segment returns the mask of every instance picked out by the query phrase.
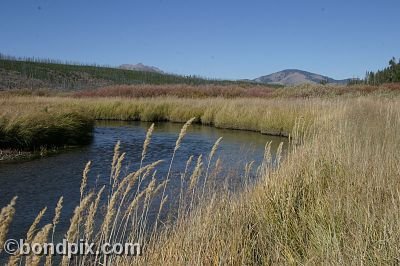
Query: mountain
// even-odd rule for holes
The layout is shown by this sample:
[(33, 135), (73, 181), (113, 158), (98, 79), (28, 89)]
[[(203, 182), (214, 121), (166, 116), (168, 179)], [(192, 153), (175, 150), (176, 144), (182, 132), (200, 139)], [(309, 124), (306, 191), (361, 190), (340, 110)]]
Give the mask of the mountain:
[(261, 83), (271, 84), (292, 85), (305, 84), (303, 83), (316, 84), (326, 83), (333, 84), (347, 84), (350, 79), (338, 80), (322, 75), (300, 70), (296, 69), (287, 69), (278, 72), (256, 78), (253, 81)]
[(152, 66), (148, 66), (141, 63), (137, 63), (139, 64), (123, 64), (118, 67), (118, 68), (126, 70), (131, 70), (148, 72), (163, 73), (164, 73), (163, 71), (156, 67)]

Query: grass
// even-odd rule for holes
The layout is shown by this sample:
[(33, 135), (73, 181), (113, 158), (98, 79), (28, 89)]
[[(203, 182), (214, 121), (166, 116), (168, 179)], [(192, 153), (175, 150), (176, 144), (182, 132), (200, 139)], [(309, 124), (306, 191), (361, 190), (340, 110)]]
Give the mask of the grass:
[[(400, 259), (400, 170), (399, 166), (400, 156), (400, 99), (396, 97), (378, 97), (373, 95), (347, 98), (281, 99), (188, 99), (166, 98), (144, 99), (74, 99), (58, 97), (19, 97), (6, 100), (6, 104), (40, 106), (50, 108), (84, 108), (87, 114), (95, 118), (118, 119), (165, 120), (181, 122), (195, 116), (198, 122), (231, 128), (240, 128), (259, 131), (270, 129), (286, 131), (292, 135), (289, 151), (283, 161), (273, 160), (267, 144), (264, 162), (258, 168), (258, 180), (256, 184), (244, 186), (241, 192), (232, 193), (207, 185), (207, 193), (202, 193), (204, 179), (211, 183), (218, 170), (217, 160), (205, 154), (188, 162), (189, 167), (181, 174), (182, 186), (177, 209), (171, 212), (172, 220), (160, 218), (149, 229), (148, 210), (154, 201), (162, 204), (171, 199), (159, 197), (166, 184), (153, 178), (158, 162), (146, 163), (136, 172), (122, 176), (124, 153), (116, 146), (110, 178), (110, 189), (92, 190), (83, 183), (81, 201), (71, 220), (71, 225), (66, 235), (71, 242), (83, 238), (97, 243), (141, 240), (145, 244), (143, 257), (118, 256), (94, 257), (83, 256), (70, 261), (64, 258), (64, 262), (74, 264), (92, 264), (99, 262), (124, 265), (137, 264), (157, 265), (162, 264), (175, 265), (222, 264), (243, 265), (278, 264), (398, 264)], [(15, 202), (10, 200), (10, 205), (3, 208), (0, 217), (2, 244), (15, 211)], [(43, 242), (57, 223), (51, 223), (35, 230), (31, 242)], [(152, 180), (140, 189), (132, 189), (144, 179)], [(103, 207), (99, 206), (99, 198), (108, 199)], [(97, 220), (99, 231), (93, 231), (93, 222)], [(18, 256), (10, 258), (12, 262), (21, 260)], [(33, 263), (47, 258), (32, 258)], [(145, 143), (151, 141), (150, 133)]]
[(17, 104), (14, 102), (3, 98), (0, 119), (0, 149), (12, 149), (26, 151), (30, 151), (65, 146), (70, 146), (79, 145), (87, 143), (91, 140), (91, 136), (95, 121), (91, 118), (74, 110), (60, 110), (55, 106), (50, 109), (46, 106)]
[(150, 253), (143, 260), (150, 265), (165, 260), (174, 265), (193, 264), (320, 264), (366, 264), (370, 265), (385, 264), (397, 264), (399, 260), (400, 238), (398, 233), (400, 229), (399, 214), (400, 201), (399, 184), (400, 169), (398, 165), (400, 140), (397, 133), (400, 125), (400, 102), (375, 99), (356, 99), (338, 105), (330, 118), (321, 117), (319, 132), (308, 137), (302, 146), (292, 148), (291, 152), (278, 169), (267, 171), (257, 185), (238, 195), (225, 195), (216, 200), (204, 201), (201, 207), (176, 225), (157, 236), (149, 245)]
[(192, 117), (196, 117), (195, 123), (210, 125), (221, 128), (249, 130), (280, 135), (286, 135), (292, 131), (299, 118), (306, 126), (312, 123), (316, 116), (323, 112), (329, 111), (330, 101), (290, 99), (270, 100), (247, 98), (228, 99), (222, 98), (189, 99), (185, 98), (167, 97), (130, 99), (124, 98), (77, 98), (63, 97), (11, 96), (3, 99), (0, 110), (21, 110), (23, 106), (29, 106), (33, 109), (30, 113), (39, 112), (43, 115), (45, 109), (49, 115), (56, 110), (66, 112), (77, 109), (82, 114), (93, 119), (120, 120), (134, 120), (156, 122), (156, 121), (185, 122)]
[(21, 96), (14, 93), (4, 93), (0, 103), (0, 149), (5, 150), (11, 149), (16, 151), (37, 150), (68, 145), (79, 145), (89, 143), (95, 120), (134, 120), (155, 122), (160, 121), (166, 121), (183, 123), (192, 117), (196, 117), (194, 122), (221, 128), (257, 131), (264, 134), (287, 136), (293, 129), (297, 123), (301, 123), (303, 128), (308, 127), (323, 110), (328, 110), (329, 101), (317, 102), (313, 100), (285, 99), (277, 100), (270, 100), (250, 98), (236, 98), (230, 99), (218, 97), (197, 99), (170, 97), (142, 98), (135, 99), (116, 97), (87, 97), (79, 98), (60, 96), (25, 95)]

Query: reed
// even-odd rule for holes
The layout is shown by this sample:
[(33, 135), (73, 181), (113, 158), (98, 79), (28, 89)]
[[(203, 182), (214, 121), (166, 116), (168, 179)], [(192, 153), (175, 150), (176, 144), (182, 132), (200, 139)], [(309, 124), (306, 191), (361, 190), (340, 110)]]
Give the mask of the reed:
[(165, 203), (167, 198), (165, 197), (164, 197), (167, 185), (169, 181), (171, 171), (176, 152), (177, 152), (185, 135), (186, 135), (188, 128), (196, 118), (192, 117), (184, 124), (177, 139), (170, 162), (167, 174), (165, 179), (165, 183), (162, 194), (161, 198), (161, 202), (158, 213), (156, 223), (156, 229), (157, 227), (158, 221), (163, 207)]
[(88, 174), (90, 170), (91, 161), (89, 161), (86, 165), (83, 171), (82, 179), (81, 183), (80, 192), (80, 200), (82, 200), (84, 192), (85, 189), (87, 185), (88, 175)]
[(205, 188), (206, 186), (209, 173), (210, 167), (211, 162), (214, 155), (217, 150), (217, 149), (219, 145), (222, 140), (222, 137), (221, 137), (217, 139), (217, 140), (214, 144), (212, 148), (208, 157), (207, 167), (206, 170), (205, 179), (203, 184), (202, 197), (204, 196)]
[(146, 137), (143, 146), (141, 160), (140, 164), (140, 168), (142, 167), (143, 163), (144, 160), (147, 152), (147, 149), (150, 143), (152, 134), (154, 130), (154, 123), (153, 123), (148, 130), (146, 134)]
[(0, 252), (2, 252), (4, 244), (6, 240), (6, 236), (11, 222), (15, 213), (15, 207), (17, 197), (14, 197), (11, 201), (6, 207), (2, 208), (0, 215)]
[(47, 210), (47, 207), (46, 207), (41, 210), (28, 230), (26, 238), (26, 242), (29, 243), (31, 242), (34, 236), (36, 230), (39, 223), (42, 219), (44, 215)]
[[(47, 224), (37, 233), (35, 237), (32, 241), (33, 244), (37, 244), (42, 245), (45, 243), (47, 243), (49, 232), (50, 232), (52, 228), (52, 224)], [(42, 257), (40, 256), (42, 255), (33, 255), (26, 257), (26, 265), (30, 265), (35, 266), (39, 265), (40, 262)]]
[(100, 200), (103, 192), (105, 188), (105, 186), (103, 186), (97, 194), (96, 200), (90, 204), (88, 216), (85, 222), (85, 239), (89, 241), (90, 241), (93, 233), (93, 229), (95, 221), (96, 213), (98, 209)]

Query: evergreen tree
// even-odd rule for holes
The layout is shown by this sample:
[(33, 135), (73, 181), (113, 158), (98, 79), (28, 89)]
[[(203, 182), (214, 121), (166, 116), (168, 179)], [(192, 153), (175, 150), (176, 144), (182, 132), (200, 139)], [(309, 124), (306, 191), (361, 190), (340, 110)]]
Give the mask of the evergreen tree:
[(389, 66), (381, 70), (376, 71), (376, 73), (372, 71), (366, 73), (365, 81), (367, 84), (374, 85), (382, 84), (383, 83), (400, 82), (400, 61), (396, 61), (396, 60), (395, 56), (393, 58), (389, 60)]

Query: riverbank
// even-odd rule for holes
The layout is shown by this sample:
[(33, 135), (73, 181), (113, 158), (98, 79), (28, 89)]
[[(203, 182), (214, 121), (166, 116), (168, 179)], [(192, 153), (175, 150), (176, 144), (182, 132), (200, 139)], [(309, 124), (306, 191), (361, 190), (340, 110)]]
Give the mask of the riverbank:
[(27, 159), (32, 158), (33, 155), (32, 152), (15, 150), (9, 149), (2, 149), (4, 150), (0, 150), (0, 162), (7, 162), (12, 161), (23, 160)]
[[(95, 120), (112, 120), (158, 122), (163, 121), (183, 123), (195, 116), (193, 123), (227, 129), (253, 131), (268, 135), (288, 137), (295, 130), (298, 138), (310, 126), (318, 115), (327, 111), (332, 102), (328, 100), (306, 100), (292, 99), (270, 100), (250, 98), (229, 99), (221, 98), (191, 99), (184, 99), (173, 97), (143, 98), (134, 99), (122, 98), (85, 98), (81, 99), (66, 97), (20, 96), (11, 95), (0, 100), (0, 150), (9, 149), (22, 152), (27, 156), (27, 152), (37, 153), (43, 150), (67, 146), (84, 145), (90, 141)], [(18, 156), (18, 152), (13, 154)]]
[(219, 128), (249, 130), (267, 134), (271, 132), (275, 135), (288, 134), (292, 132), (297, 123), (301, 122), (306, 127), (313, 123), (315, 117), (328, 110), (333, 101), (316, 99), (305, 100), (301, 99), (289, 99), (271, 100), (252, 98), (227, 99), (223, 98), (189, 99), (184, 99), (173, 97), (143, 98), (134, 99), (120, 98), (89, 98), (79, 99), (66, 97), (11, 96), (1, 100), (0, 111), (12, 113), (37, 113), (36, 119), (42, 116), (47, 117), (56, 111), (65, 113), (74, 112), (94, 120), (146, 121), (151, 122), (164, 121), (184, 123), (192, 117), (196, 117), (194, 123), (214, 126)]
[(69, 145), (59, 146), (47, 147), (43, 146), (38, 150), (4, 149), (0, 149), (0, 163), (17, 163), (31, 160), (39, 158), (43, 158), (55, 155), (78, 148), (78, 147), (87, 143), (79, 145)]
[[(22, 152), (40, 152), (63, 146), (71, 146), (84, 144), (90, 142), (95, 120), (74, 110), (60, 109), (55, 106), (50, 109), (46, 106), (39, 104), (25, 103), (19, 104), (10, 99), (7, 103), (2, 102), (0, 120), (0, 150), (12, 150)], [(19, 154), (14, 152), (12, 154)]]

